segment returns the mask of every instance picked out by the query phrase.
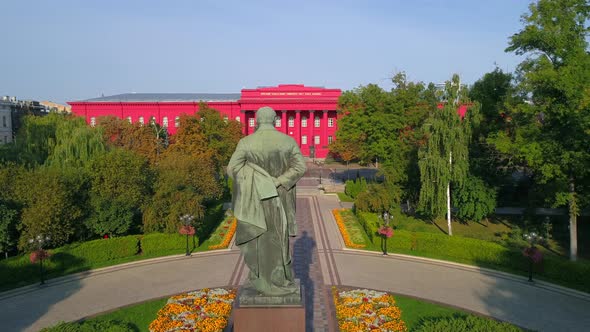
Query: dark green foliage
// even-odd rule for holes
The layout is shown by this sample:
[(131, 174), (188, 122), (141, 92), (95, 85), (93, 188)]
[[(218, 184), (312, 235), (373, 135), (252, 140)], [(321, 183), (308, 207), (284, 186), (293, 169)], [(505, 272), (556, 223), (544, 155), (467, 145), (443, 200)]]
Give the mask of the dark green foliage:
[(451, 331), (456, 332), (521, 332), (523, 330), (511, 324), (471, 315), (467, 316), (463, 315), (454, 315), (456, 316), (433, 319), (427, 319), (421, 322), (413, 331), (418, 332), (447, 332)]
[(21, 218), (19, 248), (23, 249), (27, 248), (28, 240), (40, 234), (49, 235), (51, 239), (49, 246), (59, 246), (67, 243), (72, 240), (76, 230), (79, 226), (79, 221), (83, 214), (81, 208), (75, 204), (76, 200), (75, 193), (69, 186), (65, 175), (57, 170), (45, 168), (38, 169), (21, 173), (16, 184), (16, 196), (18, 201), (23, 207)]
[(457, 210), (456, 216), (463, 220), (468, 220), (479, 221), (493, 213), (496, 206), (496, 193), (494, 189), (487, 186), (483, 180), (474, 176), (468, 176), (463, 182), (463, 184), (452, 192), (452, 201)]
[(386, 211), (391, 211), (399, 202), (399, 198), (395, 199), (392, 195), (392, 191), (387, 189), (385, 185), (372, 183), (367, 186), (367, 189), (358, 194), (355, 200), (355, 208), (361, 211), (375, 212), (380, 214)]
[(12, 251), (15, 248), (18, 240), (17, 226), (18, 220), (18, 211), (12, 208), (5, 203), (0, 199), (0, 253)]
[[(141, 237), (141, 243), (142, 255), (146, 257), (155, 257), (163, 255), (171, 255), (184, 253), (186, 248), (186, 235), (174, 234), (152, 233), (151, 234), (147, 234)], [(194, 238), (189, 235), (189, 250), (194, 249)]]
[(112, 320), (93, 320), (80, 323), (70, 323), (62, 322), (52, 327), (42, 329), (41, 332), (136, 332), (137, 328), (132, 324), (130, 323)]
[[(133, 256), (137, 255), (139, 247), (139, 240), (135, 235), (125, 237), (95, 240), (81, 243), (74, 243), (50, 251), (51, 257), (43, 262), (48, 276), (51, 278), (95, 268), (109, 265), (127, 260)], [(8, 289), (33, 283), (38, 282), (38, 265), (29, 263), (29, 255), (22, 255), (0, 261), (0, 289)]]
[(140, 221), (140, 209), (150, 192), (152, 173), (148, 166), (147, 160), (133, 152), (120, 149), (115, 149), (94, 159), (89, 166), (89, 171), (91, 179), (90, 202), (93, 210), (86, 224), (95, 234), (101, 236), (105, 234), (114, 235), (123, 235), (128, 233), (134, 226), (138, 226)]
[(375, 214), (371, 213), (363, 212), (359, 210), (356, 210), (355, 213), (358, 220), (360, 224), (366, 233), (370, 241), (373, 242), (377, 235), (377, 231), (379, 227), (379, 221)]
[(359, 195), (358, 194), (366, 190), (367, 186), (367, 182), (366, 182), (365, 178), (359, 177), (357, 179), (353, 180), (347, 180), (345, 184), (345, 193), (350, 197), (355, 198)]

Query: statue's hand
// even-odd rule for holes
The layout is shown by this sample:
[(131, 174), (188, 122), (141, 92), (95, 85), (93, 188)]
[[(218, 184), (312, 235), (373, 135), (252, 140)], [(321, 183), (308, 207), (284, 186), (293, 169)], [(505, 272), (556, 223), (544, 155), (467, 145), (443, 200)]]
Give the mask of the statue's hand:
[(278, 188), (282, 185), (281, 184), (278, 180), (278, 179), (273, 177), (273, 181), (276, 188)]

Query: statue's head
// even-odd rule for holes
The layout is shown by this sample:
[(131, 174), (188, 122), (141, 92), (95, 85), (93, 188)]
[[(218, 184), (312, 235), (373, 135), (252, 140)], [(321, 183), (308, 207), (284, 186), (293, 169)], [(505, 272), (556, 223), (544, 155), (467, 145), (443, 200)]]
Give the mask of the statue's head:
[(275, 111), (270, 107), (266, 106), (261, 108), (256, 112), (256, 122), (259, 124), (274, 124), (276, 116), (276, 115)]

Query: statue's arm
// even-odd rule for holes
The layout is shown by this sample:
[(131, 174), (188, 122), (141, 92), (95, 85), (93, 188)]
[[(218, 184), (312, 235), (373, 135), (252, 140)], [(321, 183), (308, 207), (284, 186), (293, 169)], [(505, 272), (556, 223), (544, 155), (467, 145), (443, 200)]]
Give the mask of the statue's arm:
[(278, 182), (287, 190), (291, 189), (296, 183), (304, 174), (306, 170), (306, 167), (304, 159), (298, 146), (295, 144), (291, 150), (290, 162), (290, 166), (288, 170), (277, 178)]
[(227, 169), (227, 173), (230, 178), (235, 179), (237, 174), (240, 170), (246, 163), (246, 154), (243, 145), (242, 141), (240, 140), (228, 164)]

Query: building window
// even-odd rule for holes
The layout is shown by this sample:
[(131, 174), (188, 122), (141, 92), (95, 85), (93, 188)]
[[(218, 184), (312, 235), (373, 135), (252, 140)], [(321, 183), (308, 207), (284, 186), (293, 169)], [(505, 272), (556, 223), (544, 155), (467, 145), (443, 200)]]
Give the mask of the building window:
[(334, 118), (328, 118), (328, 127), (333, 127), (334, 125)]
[(156, 120), (154, 116), (153, 115), (150, 119), (150, 125), (152, 125), (152, 126), (156, 124)]
[(144, 118), (145, 117), (141, 116), (140, 115), (139, 120), (140, 125), (144, 125)]
[(307, 143), (307, 137), (306, 135), (302, 135), (301, 139), (301, 143), (302, 145), (306, 145)]
[(288, 119), (288, 127), (292, 127), (290, 128), (294, 127), (294, 117), (292, 116), (291, 115)]
[(255, 119), (253, 118), (249, 118), (249, 127), (255, 127)]
[(275, 119), (275, 127), (281, 127), (282, 123), (281, 122), (281, 118), (277, 116)]
[(317, 128), (320, 127), (320, 116), (316, 115), (315, 118), (314, 122), (314, 126)]
[(332, 136), (328, 136), (328, 144), (331, 144), (333, 140), (333, 137)]
[(127, 119), (130, 124), (132, 123), (132, 117), (130, 116), (128, 116)]
[(315, 145), (319, 145), (320, 143), (320, 136), (314, 136), (314, 143)]
[(90, 122), (90, 124), (93, 128), (96, 124), (96, 119), (95, 117), (91, 117)]
[(238, 122), (241, 122), (240, 116), (236, 116), (235, 120)]
[(7, 127), (6, 116), (3, 116), (3, 127)]
[(304, 115), (301, 119), (301, 127), (307, 127), (307, 117), (305, 116)]
[(168, 117), (163, 117), (163, 127), (167, 128), (169, 124), (168, 121)]
[(181, 127), (180, 126), (180, 118), (181, 117), (177, 116), (175, 118), (175, 128)]
[(224, 116), (223, 119), (226, 124), (228, 121), (228, 116)]

